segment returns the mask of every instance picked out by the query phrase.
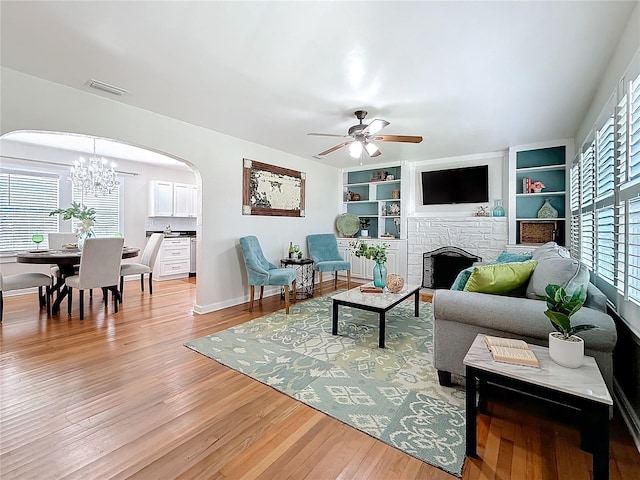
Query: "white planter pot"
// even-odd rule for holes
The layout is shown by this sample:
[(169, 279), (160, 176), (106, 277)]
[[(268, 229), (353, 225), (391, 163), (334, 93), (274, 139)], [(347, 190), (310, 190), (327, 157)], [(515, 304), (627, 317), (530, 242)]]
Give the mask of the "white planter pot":
[(363, 237), (367, 237), (369, 236), (369, 232), (368, 229), (362, 229), (360, 233), (360, 236)]
[(559, 365), (570, 368), (579, 368), (582, 364), (584, 353), (584, 343), (583, 339), (577, 336), (571, 336), (569, 340), (563, 340), (562, 335), (558, 332), (551, 332), (549, 335), (549, 354), (552, 360)]

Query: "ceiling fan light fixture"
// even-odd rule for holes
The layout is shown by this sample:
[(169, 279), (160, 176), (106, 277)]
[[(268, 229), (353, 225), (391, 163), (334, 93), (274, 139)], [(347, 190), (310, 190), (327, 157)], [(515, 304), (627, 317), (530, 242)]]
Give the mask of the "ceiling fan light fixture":
[(353, 141), (349, 146), (349, 153), (351, 157), (356, 158), (360, 158), (361, 155), (363, 150), (363, 146), (361, 142), (359, 141)]
[(369, 156), (373, 157), (377, 155), (380, 152), (378, 147), (374, 144), (369, 142), (366, 142), (365, 147), (366, 150), (369, 155)]

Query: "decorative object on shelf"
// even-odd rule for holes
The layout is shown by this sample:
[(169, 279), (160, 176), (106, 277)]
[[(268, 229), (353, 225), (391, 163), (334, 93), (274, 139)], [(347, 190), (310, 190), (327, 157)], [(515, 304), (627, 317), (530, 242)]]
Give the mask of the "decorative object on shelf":
[(356, 234), (360, 228), (360, 222), (359, 218), (355, 214), (349, 213), (343, 213), (337, 217), (336, 223), (336, 227), (338, 232), (340, 236), (350, 238)]
[(64, 209), (57, 209), (49, 213), (49, 216), (58, 215), (62, 215), (63, 220), (69, 220), (73, 218), (79, 220), (76, 226), (76, 232), (78, 235), (78, 247), (81, 251), (86, 238), (94, 237), (95, 235), (92, 228), (95, 223), (96, 210), (77, 202), (72, 202), (71, 207)]
[(386, 287), (389, 292), (393, 293), (397, 293), (401, 291), (404, 286), (405, 281), (400, 275), (395, 273), (392, 273), (387, 275), (386, 283)]
[(391, 181), (395, 180), (395, 176), (391, 174), (388, 174), (385, 179), (387, 181)]
[(474, 213), (474, 216), (479, 217), (487, 217), (491, 216), (490, 212), (488, 210), (489, 207), (480, 206), (478, 210)]
[(90, 194), (94, 196), (111, 194), (115, 188), (119, 185), (114, 168), (115, 164), (111, 163), (110, 169), (106, 167), (106, 160), (97, 156), (96, 151), (96, 138), (93, 138), (93, 154), (88, 160), (88, 164), (85, 164), (85, 159), (82, 157), (74, 161), (74, 165), (71, 167), (69, 179), (73, 185), (80, 188), (83, 202), (85, 193)]
[(400, 205), (396, 203), (393, 203), (389, 205), (388, 208), (389, 215), (393, 216), (397, 216), (400, 215)]
[(554, 241), (554, 232), (557, 227), (556, 222), (548, 221), (550, 222), (534, 221), (520, 221), (520, 243), (525, 244), (543, 244), (550, 241)]
[(545, 186), (543, 182), (539, 181), (534, 181), (531, 185), (531, 189), (533, 192), (534, 193), (541, 193), (542, 189), (546, 187)]
[(373, 260), (375, 263), (373, 270), (374, 285), (378, 287), (384, 287), (386, 282), (387, 274), (386, 266), (385, 264), (387, 260), (386, 250), (389, 246), (389, 244), (384, 243), (380, 245), (371, 246), (362, 241), (358, 240), (349, 244), (353, 249), (356, 257), (363, 257), (369, 260)]
[(392, 234), (388, 233), (384, 233), (379, 235), (380, 238), (391, 239), (395, 239), (396, 237)]
[(366, 217), (362, 217), (359, 219), (360, 223), (360, 236), (363, 237), (368, 237), (369, 235), (368, 227), (370, 226), (370, 218)]
[(243, 162), (243, 182), (242, 215), (249, 215), (301, 217), (305, 217), (305, 195), (306, 173), (250, 160), (245, 158)]
[(549, 198), (546, 198), (542, 206), (537, 213), (537, 218), (558, 218), (558, 212), (551, 204)]
[(492, 212), (492, 216), (497, 217), (504, 217), (505, 215), (505, 211), (502, 205), (502, 200), (500, 199), (496, 199), (495, 201), (494, 208)]
[(361, 195), (357, 193), (353, 192), (351, 192), (351, 201), (360, 201), (361, 199)]
[(584, 352), (584, 343), (583, 339), (575, 335), (576, 333), (598, 328), (594, 325), (586, 324), (571, 326), (571, 318), (583, 305), (586, 299), (586, 292), (583, 286), (579, 287), (570, 297), (561, 285), (549, 284), (545, 289), (545, 295), (538, 297), (546, 302), (548, 308), (544, 313), (550, 320), (556, 331), (549, 333), (549, 355), (555, 363), (568, 368), (578, 368), (582, 363)]
[(396, 189), (393, 189), (391, 193), (391, 198), (394, 199), (400, 199), (400, 190)]
[(399, 238), (400, 234), (400, 218), (394, 218), (393, 221), (396, 228), (397, 235)]

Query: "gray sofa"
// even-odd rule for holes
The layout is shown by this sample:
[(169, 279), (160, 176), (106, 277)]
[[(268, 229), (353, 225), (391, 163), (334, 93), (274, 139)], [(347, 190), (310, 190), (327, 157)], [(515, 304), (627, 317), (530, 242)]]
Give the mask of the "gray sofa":
[(568, 253), (552, 241), (534, 250), (532, 259), (538, 262), (528, 281), (525, 298), (455, 290), (436, 290), (433, 299), (434, 323), (434, 364), (438, 372), (440, 383), (444, 385), (451, 382), (451, 374), (464, 376), (463, 359), (477, 334), (481, 333), (490, 335), (521, 339), (535, 345), (548, 346), (548, 334), (554, 330), (549, 320), (544, 314), (546, 303), (536, 298), (536, 294), (541, 294), (548, 283), (564, 285), (569, 294), (582, 285), (587, 287), (587, 302), (572, 318), (572, 325), (585, 324), (594, 324), (599, 328), (579, 333), (585, 342), (585, 354), (594, 357), (611, 393), (613, 393), (613, 366), (612, 353), (617, 340), (616, 328), (613, 319), (606, 313), (606, 297), (589, 280), (589, 274), (585, 267), (577, 261), (568, 257)]

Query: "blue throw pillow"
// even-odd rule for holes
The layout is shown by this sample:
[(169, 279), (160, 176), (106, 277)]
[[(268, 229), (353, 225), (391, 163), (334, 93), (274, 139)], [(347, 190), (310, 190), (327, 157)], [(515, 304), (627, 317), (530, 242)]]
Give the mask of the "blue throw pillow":
[(463, 290), (473, 271), (474, 267), (470, 267), (463, 270), (458, 274), (451, 287), (450, 290), (458, 290), (462, 291)]
[(496, 260), (495, 263), (503, 263), (524, 262), (530, 260), (532, 257), (532, 253), (515, 253), (503, 251)]

